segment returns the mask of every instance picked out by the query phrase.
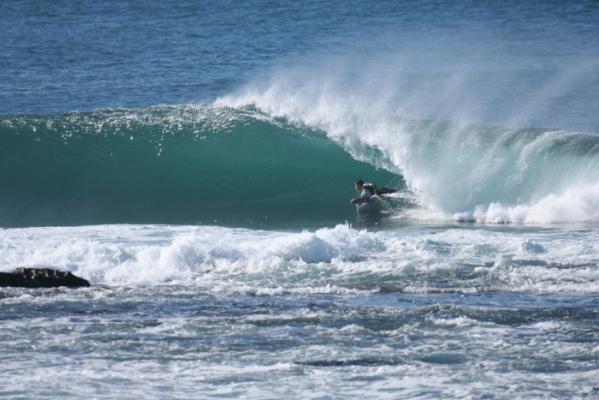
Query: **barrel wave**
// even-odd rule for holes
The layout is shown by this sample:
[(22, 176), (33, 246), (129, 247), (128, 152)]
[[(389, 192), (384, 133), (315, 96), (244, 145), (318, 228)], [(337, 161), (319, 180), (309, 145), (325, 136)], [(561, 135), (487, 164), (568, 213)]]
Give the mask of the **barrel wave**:
[(193, 224), (264, 228), (299, 228), (327, 226), (354, 220), (356, 213), (348, 200), (355, 195), (351, 183), (359, 177), (384, 185), (405, 188), (385, 212), (394, 219), (452, 220), (489, 223), (599, 222), (599, 138), (598, 134), (543, 128), (514, 128), (437, 119), (408, 119), (394, 113), (345, 105), (340, 98), (286, 90), (278, 91), (271, 88), (266, 91), (252, 91), (223, 98), (208, 105), (161, 106), (144, 109), (114, 109), (44, 116), (13, 116), (0, 119), (0, 226), (78, 225), (120, 223)]
[[(238, 108), (251, 106), (275, 118), (283, 118), (321, 130), (330, 138), (356, 157), (402, 176), (408, 188), (415, 196), (420, 207), (401, 214), (417, 211), (417, 219), (452, 220), (483, 223), (513, 223), (536, 224), (599, 221), (599, 132), (594, 124), (586, 131), (559, 125), (543, 125), (552, 121), (544, 114), (526, 110), (533, 105), (523, 104), (520, 111), (502, 110), (495, 102), (489, 109), (477, 108), (460, 96), (472, 87), (461, 83), (470, 76), (462, 73), (439, 78), (434, 84), (435, 90), (423, 90), (420, 81), (413, 82), (410, 74), (388, 74), (378, 65), (371, 66), (372, 79), (355, 79), (354, 73), (341, 67), (334, 68), (278, 69), (268, 76), (217, 100), (218, 105)], [(531, 89), (530, 104), (535, 105), (544, 92)], [(560, 86), (567, 78), (545, 81), (545, 88)], [(381, 155), (373, 157), (364, 149), (377, 149)], [(553, 105), (553, 99), (544, 99)]]
[(165, 106), (138, 110), (122, 109), (102, 110), (46, 116), (23, 116), (5, 117), (0, 120), (0, 226), (75, 225), (109, 223), (147, 223), (210, 224), (261, 227), (285, 226), (296, 223), (306, 226), (317, 226), (347, 221), (356, 214), (348, 200), (353, 194), (352, 182), (358, 176), (386, 183), (396, 178), (390, 173), (354, 159), (319, 131), (271, 118), (250, 108), (237, 109), (207, 106)]

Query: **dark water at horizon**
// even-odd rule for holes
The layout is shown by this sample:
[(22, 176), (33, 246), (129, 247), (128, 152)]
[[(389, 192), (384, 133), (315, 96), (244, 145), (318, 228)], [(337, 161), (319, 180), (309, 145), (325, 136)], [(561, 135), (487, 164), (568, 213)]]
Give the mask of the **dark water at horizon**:
[[(214, 3), (183, 1), (174, 4), (154, 2), (57, 1), (50, 4), (37, 1), (4, 1), (0, 22), (3, 38), (0, 48), (4, 61), (1, 66), (0, 114), (44, 114), (107, 107), (139, 107), (209, 101), (226, 94), (281, 63), (306, 64), (317, 62), (324, 55), (384, 58), (395, 53), (404, 54), (402, 61), (411, 65), (413, 71), (451, 70), (461, 62), (471, 64), (477, 72), (509, 70), (525, 74), (523, 78), (542, 81), (559, 70), (577, 68), (590, 62), (596, 69), (599, 44), (599, 8), (594, 0), (566, 4), (558, 1), (532, 5), (516, 1), (492, 2), (383, 1), (367, 5), (360, 2), (225, 1)], [(516, 92), (523, 89), (512, 86), (508, 89)]]

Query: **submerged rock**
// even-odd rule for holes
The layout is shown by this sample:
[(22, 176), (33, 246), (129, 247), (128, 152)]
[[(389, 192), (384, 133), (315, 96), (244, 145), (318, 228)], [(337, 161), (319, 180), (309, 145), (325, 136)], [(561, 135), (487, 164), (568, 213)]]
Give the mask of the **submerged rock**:
[(64, 286), (69, 287), (87, 287), (91, 284), (85, 279), (78, 277), (67, 271), (61, 271), (45, 268), (19, 268), (11, 272), (0, 272), (0, 287), (19, 287), (44, 288)]

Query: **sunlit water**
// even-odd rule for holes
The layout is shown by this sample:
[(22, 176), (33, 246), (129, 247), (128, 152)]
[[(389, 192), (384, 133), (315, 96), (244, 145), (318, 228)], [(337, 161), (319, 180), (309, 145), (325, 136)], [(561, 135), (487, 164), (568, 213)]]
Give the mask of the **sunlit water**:
[[(299, 2), (138, 3), (9, 1), (2, 3), (0, 54), (0, 272), (20, 267), (49, 266), (70, 271), (92, 282), (85, 290), (0, 288), (0, 396), (7, 398), (273, 398), (473, 398), (478, 399), (599, 398), (599, 143), (598, 94), (599, 10), (594, 2), (528, 4), (520, 2), (457, 4), (453, 2)], [(357, 212), (350, 203), (353, 178), (402, 187), (381, 209)]]

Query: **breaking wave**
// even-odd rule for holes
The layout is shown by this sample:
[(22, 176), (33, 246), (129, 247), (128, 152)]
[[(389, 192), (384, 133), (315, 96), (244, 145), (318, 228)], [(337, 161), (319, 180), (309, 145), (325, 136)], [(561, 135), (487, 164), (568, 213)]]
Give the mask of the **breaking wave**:
[[(450, 95), (460, 90), (455, 86), (456, 76), (424, 96), (421, 89), (408, 86), (397, 76), (375, 78), (356, 85), (350, 73), (339, 72), (335, 78), (323, 71), (322, 67), (317, 71), (283, 71), (249, 85), (238, 92), (215, 101), (217, 105), (238, 108), (251, 106), (274, 118), (282, 118), (323, 132), (356, 158), (401, 175), (421, 206), (430, 212), (417, 214), (426, 218), (497, 223), (599, 222), (599, 135), (560, 129), (525, 128), (488, 124), (474, 121), (458, 106), (451, 103)], [(439, 109), (435, 108), (426, 113), (428, 103), (443, 104), (454, 112), (445, 113), (446, 119), (439, 119)]]
[(40, 117), (24, 116), (2, 118), (0, 124), (0, 226), (76, 225), (110, 223), (143, 223), (210, 224), (244, 226), (283, 226), (291, 224), (319, 226), (344, 222), (356, 214), (348, 200), (354, 195), (353, 182), (360, 175), (385, 183), (398, 180), (394, 175), (356, 160), (316, 130), (272, 118), (249, 108), (238, 109), (204, 106), (178, 106), (133, 110), (105, 110)]
[[(405, 118), (399, 113), (339, 97), (333, 89), (308, 84), (295, 87), (271, 82), (267, 89), (252, 87), (208, 105), (101, 110), (38, 117), (30, 116), (3, 117), (0, 121), (0, 226), (75, 225), (117, 223), (208, 224), (251, 227), (326, 226), (353, 220), (356, 212), (347, 200), (355, 195), (351, 184), (358, 176), (382, 185), (405, 186), (406, 201), (393, 205), (396, 216), (494, 223), (599, 222), (599, 138), (596, 134), (546, 129), (519, 129), (444, 120)], [(418, 208), (402, 206), (418, 204)]]

